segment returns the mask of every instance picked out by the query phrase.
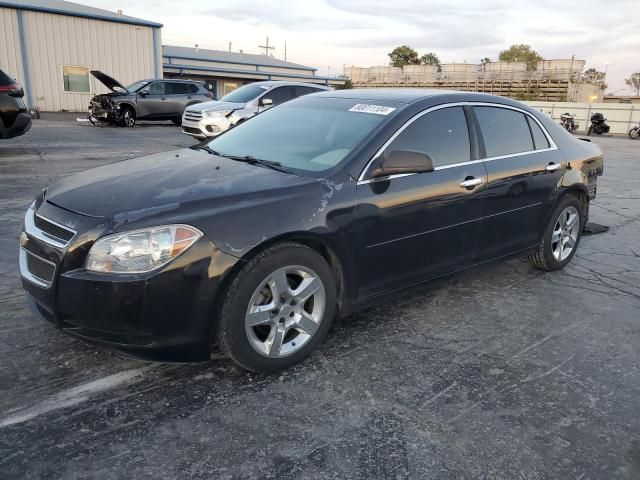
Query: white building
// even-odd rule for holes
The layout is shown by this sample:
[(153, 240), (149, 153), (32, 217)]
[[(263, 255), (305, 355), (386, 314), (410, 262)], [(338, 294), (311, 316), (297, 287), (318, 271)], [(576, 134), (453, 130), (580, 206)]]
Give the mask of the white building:
[(47, 111), (85, 111), (92, 95), (107, 91), (104, 86), (89, 74), (89, 70), (100, 70), (112, 76), (125, 85), (140, 79), (151, 78), (163, 78), (162, 59), (161, 24), (61, 0), (0, 0), (0, 69), (17, 79), (24, 86), (27, 105)]

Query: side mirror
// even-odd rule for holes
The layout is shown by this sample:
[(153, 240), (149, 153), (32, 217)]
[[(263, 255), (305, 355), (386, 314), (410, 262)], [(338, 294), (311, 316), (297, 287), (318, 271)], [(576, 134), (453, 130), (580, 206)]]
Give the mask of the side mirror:
[(372, 178), (379, 178), (398, 174), (423, 173), (435, 171), (432, 158), (427, 154), (421, 152), (400, 150), (395, 150), (385, 154), (376, 161), (375, 167), (372, 173)]
[(138, 92), (140, 96), (144, 96), (142, 97), (149, 95), (149, 90), (147, 89), (143, 89)]
[(273, 103), (272, 99), (268, 98), (262, 98), (260, 101), (260, 105), (263, 106), (269, 106), (273, 104)]

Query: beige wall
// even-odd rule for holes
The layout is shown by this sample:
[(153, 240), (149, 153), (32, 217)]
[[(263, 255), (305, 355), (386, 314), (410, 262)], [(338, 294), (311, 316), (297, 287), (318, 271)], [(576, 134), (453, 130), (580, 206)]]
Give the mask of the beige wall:
[[(91, 93), (64, 93), (62, 70), (63, 65), (87, 67), (92, 70), (100, 70), (111, 75), (125, 85), (136, 80), (155, 77), (153, 42), (153, 28), (127, 24), (29, 11), (23, 11), (24, 34), (31, 89), (29, 97), (34, 105), (45, 111), (86, 111), (88, 103), (92, 95), (108, 91), (99, 82), (91, 77)], [(156, 62), (161, 62), (161, 55), (157, 51)], [(161, 42), (159, 30), (157, 36), (157, 45)], [(163, 76), (160, 63), (159, 77)]]
[(0, 69), (12, 77), (24, 84), (22, 64), (20, 54), (17, 15), (16, 10), (4, 8), (0, 8)]
[(611, 127), (610, 133), (617, 134), (626, 134), (633, 125), (640, 120), (640, 106), (631, 104), (591, 103), (563, 102), (545, 102), (529, 101), (524, 103), (551, 116), (556, 122), (560, 123), (560, 115), (566, 112), (575, 115), (579, 125), (578, 132), (585, 132), (589, 124), (588, 120), (593, 113), (598, 112), (602, 113), (607, 120), (607, 124)]

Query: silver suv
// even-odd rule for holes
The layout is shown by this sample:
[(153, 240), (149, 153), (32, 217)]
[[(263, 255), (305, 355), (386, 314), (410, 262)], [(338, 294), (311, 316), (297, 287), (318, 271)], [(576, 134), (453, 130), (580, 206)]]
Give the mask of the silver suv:
[(279, 81), (262, 81), (245, 85), (223, 96), (220, 100), (201, 103), (188, 107), (185, 111), (182, 118), (182, 133), (201, 139), (216, 136), (233, 126), (245, 120), (266, 109), (304, 95), (320, 91), (332, 90), (328, 87), (307, 83)]

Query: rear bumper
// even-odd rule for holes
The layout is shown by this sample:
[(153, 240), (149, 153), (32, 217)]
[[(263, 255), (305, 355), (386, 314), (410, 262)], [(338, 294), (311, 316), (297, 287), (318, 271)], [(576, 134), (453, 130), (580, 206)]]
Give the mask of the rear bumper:
[(14, 122), (12, 126), (3, 128), (0, 125), (0, 138), (7, 139), (16, 137), (24, 134), (28, 132), (32, 125), (32, 120), (30, 115), (27, 111), (18, 113)]

